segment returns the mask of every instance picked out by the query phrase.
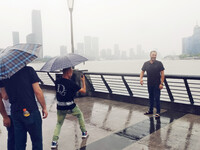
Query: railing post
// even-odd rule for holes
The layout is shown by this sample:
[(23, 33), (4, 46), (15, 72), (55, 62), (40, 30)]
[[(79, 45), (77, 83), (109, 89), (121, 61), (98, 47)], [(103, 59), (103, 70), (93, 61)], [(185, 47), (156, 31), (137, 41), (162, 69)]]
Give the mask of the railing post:
[(184, 81), (185, 85), (188, 95), (190, 102), (193, 106), (194, 102), (190, 89), (186, 78), (184, 78)]
[(55, 80), (53, 78), (48, 71), (47, 73), (49, 77), (52, 81), (55, 85)]
[(106, 87), (110, 94), (112, 94), (112, 91), (108, 84), (102, 74), (101, 77)]
[(164, 81), (166, 89), (168, 93), (169, 97), (172, 103), (173, 101), (174, 103), (174, 98), (168, 84), (166, 79), (165, 77)]
[(133, 96), (133, 94), (129, 86), (124, 77), (123, 75), (122, 78), (122, 79), (126, 88), (128, 92), (131, 97)]
[(86, 75), (85, 76), (86, 82), (89, 86), (92, 91), (94, 91), (95, 90), (93, 85), (90, 81)]

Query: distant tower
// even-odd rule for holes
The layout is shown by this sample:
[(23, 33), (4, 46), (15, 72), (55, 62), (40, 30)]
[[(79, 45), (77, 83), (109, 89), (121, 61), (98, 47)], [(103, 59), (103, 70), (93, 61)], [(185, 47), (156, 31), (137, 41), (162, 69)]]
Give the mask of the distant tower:
[(88, 59), (92, 59), (93, 60), (98, 58), (99, 56), (99, 39), (97, 37), (85, 36), (84, 39), (85, 51), (85, 55)]
[[(43, 46), (43, 40), (42, 29), (42, 25), (41, 14), (40, 10), (33, 10), (32, 13), (32, 32), (34, 35), (34, 39), (35, 37), (34, 43), (38, 44), (42, 44)], [(39, 58), (43, 58), (43, 49), (40, 50)]]
[(65, 46), (60, 46), (60, 56), (67, 55), (67, 47)]
[(200, 26), (199, 28), (198, 24), (194, 27), (193, 31), (193, 35), (189, 37), (183, 38), (182, 41), (182, 54), (186, 54), (195, 55), (200, 54)]
[(13, 45), (19, 44), (19, 32), (12, 32), (13, 41)]

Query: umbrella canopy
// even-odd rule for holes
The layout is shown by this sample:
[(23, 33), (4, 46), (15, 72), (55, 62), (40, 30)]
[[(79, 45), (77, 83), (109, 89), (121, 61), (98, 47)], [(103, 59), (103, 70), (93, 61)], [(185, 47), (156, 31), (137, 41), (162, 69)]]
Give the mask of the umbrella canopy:
[(9, 78), (25, 66), (29, 63), (31, 62), (38, 57), (40, 48), (42, 46), (39, 44), (16, 44), (16, 45), (9, 47), (8, 47), (0, 52), (0, 80), (6, 79)]
[(62, 69), (72, 67), (77, 65), (88, 60), (88, 59), (82, 56), (77, 54), (71, 54), (73, 53), (66, 55), (62, 56), (58, 56), (53, 58), (46, 62), (42, 68), (39, 70), (49, 72), (51, 71), (62, 70)]

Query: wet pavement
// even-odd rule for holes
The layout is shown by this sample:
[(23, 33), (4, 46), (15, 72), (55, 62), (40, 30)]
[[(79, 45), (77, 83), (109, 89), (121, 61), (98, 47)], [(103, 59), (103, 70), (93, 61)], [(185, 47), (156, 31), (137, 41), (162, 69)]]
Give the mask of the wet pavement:
[[(83, 97), (75, 100), (78, 105), (84, 114), (86, 125), (89, 135), (87, 139), (81, 139), (81, 133), (77, 119), (74, 116), (68, 115), (62, 127), (59, 142), (58, 150), (163, 150), (167, 149), (174, 150), (200, 150), (200, 116), (191, 114), (186, 114), (179, 112), (173, 112), (166, 110), (162, 110), (160, 119), (156, 119), (153, 115), (146, 116), (142, 114), (148, 109), (148, 107), (103, 99), (91, 97)], [(56, 122), (56, 106), (55, 95), (53, 91), (44, 90), (45, 99), (46, 99), (49, 112), (49, 115), (47, 119), (43, 120), (43, 136), (44, 150), (50, 150), (51, 142)], [(7, 131), (2, 125), (2, 119), (0, 116), (0, 150), (6, 150), (6, 145)], [(30, 138), (28, 138), (27, 146), (27, 150), (31, 150), (31, 145)]]

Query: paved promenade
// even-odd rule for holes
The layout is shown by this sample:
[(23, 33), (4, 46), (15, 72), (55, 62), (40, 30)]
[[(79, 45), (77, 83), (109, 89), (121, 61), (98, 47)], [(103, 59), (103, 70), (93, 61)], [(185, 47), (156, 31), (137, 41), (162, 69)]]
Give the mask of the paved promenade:
[[(161, 118), (156, 120), (152, 115), (146, 116), (142, 114), (149, 108), (145, 106), (131, 104), (90, 97), (86, 97), (82, 98), (77, 98), (76, 102), (84, 114), (86, 125), (89, 135), (87, 139), (82, 140), (78, 122), (74, 116), (69, 115), (67, 116), (62, 128), (60, 137), (58, 150), (130, 150), (200, 150), (200, 116), (191, 114), (187, 114), (179, 112), (171, 112), (166, 110), (162, 110)], [(49, 111), (49, 115), (47, 119), (43, 120), (43, 136), (44, 150), (50, 150), (51, 142), (53, 133), (56, 123), (56, 104), (54, 92), (50, 91), (44, 90), (45, 97)], [(7, 134), (6, 130), (2, 125), (2, 119), (0, 116), (0, 150), (6, 150), (6, 142)], [(27, 146), (27, 150), (31, 150), (30, 142), (30, 138), (28, 138)]]

